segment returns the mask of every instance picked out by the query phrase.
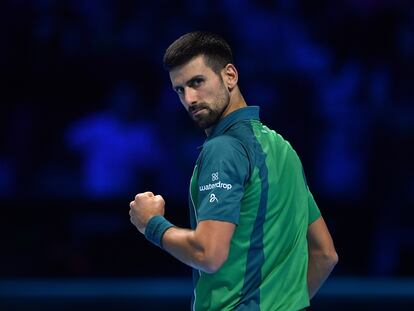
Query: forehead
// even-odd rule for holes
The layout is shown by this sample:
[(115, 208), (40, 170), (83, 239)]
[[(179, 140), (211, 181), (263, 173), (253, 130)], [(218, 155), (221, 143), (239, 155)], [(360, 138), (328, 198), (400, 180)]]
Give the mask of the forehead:
[(171, 81), (173, 85), (179, 85), (184, 84), (190, 79), (195, 76), (200, 75), (208, 76), (214, 74), (212, 69), (206, 65), (205, 61), (204, 56), (200, 55), (192, 59), (188, 62), (171, 70), (169, 74)]

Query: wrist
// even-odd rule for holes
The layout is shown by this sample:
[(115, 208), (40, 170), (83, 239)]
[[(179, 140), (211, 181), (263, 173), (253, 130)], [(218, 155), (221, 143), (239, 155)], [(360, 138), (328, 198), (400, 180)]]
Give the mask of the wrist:
[(145, 229), (144, 236), (145, 234), (146, 239), (163, 249), (162, 244), (162, 239), (165, 232), (165, 231), (174, 226), (173, 224), (172, 224), (162, 216), (160, 215), (156, 215), (149, 220)]

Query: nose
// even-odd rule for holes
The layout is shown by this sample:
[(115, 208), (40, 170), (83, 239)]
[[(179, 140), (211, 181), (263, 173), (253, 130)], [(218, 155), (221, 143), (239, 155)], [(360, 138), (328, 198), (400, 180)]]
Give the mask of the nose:
[(193, 88), (187, 87), (184, 94), (184, 98), (183, 98), (185, 103), (188, 107), (192, 106), (192, 105), (197, 103), (197, 92)]

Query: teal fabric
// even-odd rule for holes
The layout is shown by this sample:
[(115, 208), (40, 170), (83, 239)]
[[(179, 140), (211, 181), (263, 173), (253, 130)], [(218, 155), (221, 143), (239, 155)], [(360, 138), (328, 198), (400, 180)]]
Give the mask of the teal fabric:
[(205, 144), (201, 153), (198, 169), (198, 221), (207, 220), (214, 220), (227, 221), (238, 225), (241, 201), (244, 193), (244, 186), (248, 179), (249, 175), (249, 162), (246, 152), (240, 142), (231, 136), (223, 135), (210, 140)]
[(228, 259), (218, 271), (212, 274), (193, 270), (194, 291), (192, 305), (193, 310), (260, 310), (264, 311), (283, 310), (299, 310), (309, 305), (306, 279), (308, 254), (306, 236), (308, 224), (320, 216), (319, 210), (307, 185), (300, 159), (289, 143), (278, 134), (261, 123), (259, 119), (259, 107), (250, 106), (236, 110), (221, 120), (205, 142), (196, 163), (190, 184), (190, 194), (189, 198), (191, 227), (195, 229), (201, 220), (218, 220), (230, 222), (237, 225), (232, 238)]
[(162, 248), (162, 238), (166, 230), (174, 226), (173, 224), (172, 224), (162, 216), (161, 215), (157, 215), (157, 216), (152, 217), (147, 224), (145, 231), (145, 237), (151, 242), (161, 248)]

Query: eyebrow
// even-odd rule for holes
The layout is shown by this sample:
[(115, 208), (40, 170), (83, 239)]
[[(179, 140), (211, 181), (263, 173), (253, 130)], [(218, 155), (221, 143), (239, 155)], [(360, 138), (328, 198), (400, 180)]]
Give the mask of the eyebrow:
[[(203, 75), (196, 75), (192, 77), (191, 78), (183, 84), (188, 85), (189, 85), (197, 79), (203, 78), (204, 80), (205, 76)], [(176, 85), (172, 87), (174, 89), (172, 90), (176, 90), (179, 87), (181, 87), (181, 85)]]

